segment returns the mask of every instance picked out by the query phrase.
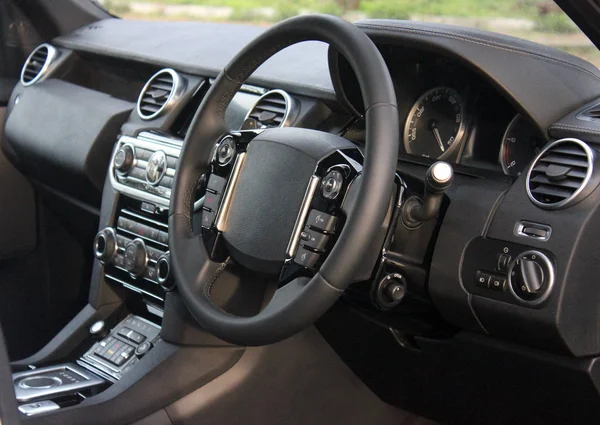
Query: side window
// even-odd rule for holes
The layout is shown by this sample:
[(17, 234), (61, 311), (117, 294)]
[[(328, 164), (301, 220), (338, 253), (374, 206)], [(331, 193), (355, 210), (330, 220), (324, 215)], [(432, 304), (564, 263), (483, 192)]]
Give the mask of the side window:
[(18, 82), (20, 75), (21, 67), (30, 51), (40, 43), (40, 38), (29, 20), (11, 1), (0, 1), (0, 106), (5, 106), (14, 86)]

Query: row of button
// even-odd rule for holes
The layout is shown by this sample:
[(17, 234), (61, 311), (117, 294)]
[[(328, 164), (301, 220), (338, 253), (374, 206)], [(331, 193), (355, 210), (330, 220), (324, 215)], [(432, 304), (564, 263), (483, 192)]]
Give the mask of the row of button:
[(300, 246), (297, 251), (294, 258), (294, 262), (309, 269), (314, 269), (320, 258), (326, 248), (330, 238), (330, 234), (333, 233), (338, 222), (338, 218), (329, 214), (313, 209), (310, 212), (304, 229), (300, 235)]
[(207, 228), (211, 228), (214, 223), (218, 209), (226, 184), (226, 179), (217, 175), (213, 174), (208, 178), (207, 189), (205, 194), (204, 203), (202, 214), (202, 227)]
[(113, 337), (109, 336), (98, 344), (94, 352), (95, 355), (117, 366), (122, 366), (132, 355), (135, 349), (131, 346)]
[(119, 335), (137, 344), (140, 344), (146, 340), (146, 336), (143, 335), (127, 327), (121, 327), (123, 328), (119, 329), (118, 334)]
[[(135, 147), (136, 158), (140, 160), (148, 161), (155, 151), (150, 150), (138, 147)], [(176, 169), (178, 158), (174, 156), (166, 155), (167, 161), (167, 167), (169, 168)]]
[(477, 271), (476, 278), (476, 284), (480, 287), (497, 291), (505, 291), (506, 289), (507, 278), (503, 276), (499, 276), (482, 271)]
[(129, 232), (140, 236), (144, 238), (159, 242), (159, 243), (164, 245), (168, 245), (168, 232), (157, 229), (143, 224), (133, 220), (122, 216), (118, 218), (118, 222), (117, 227)]

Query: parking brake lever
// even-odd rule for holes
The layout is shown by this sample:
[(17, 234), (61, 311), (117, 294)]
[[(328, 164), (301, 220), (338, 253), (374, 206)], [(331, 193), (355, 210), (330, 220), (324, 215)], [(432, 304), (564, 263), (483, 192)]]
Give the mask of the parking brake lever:
[(438, 161), (431, 165), (426, 174), (425, 183), (425, 189), (423, 199), (417, 196), (410, 197), (405, 203), (402, 214), (402, 218), (405, 225), (410, 228), (415, 228), (421, 225), (422, 223), (436, 218), (439, 212), (444, 194), (451, 185), (453, 180), (454, 175), (452, 166), (448, 163), (443, 161)]

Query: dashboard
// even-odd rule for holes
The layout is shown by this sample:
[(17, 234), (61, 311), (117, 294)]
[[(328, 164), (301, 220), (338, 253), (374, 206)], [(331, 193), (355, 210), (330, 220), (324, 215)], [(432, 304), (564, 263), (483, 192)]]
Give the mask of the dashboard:
[[(588, 63), (564, 53), (532, 43), (478, 30), (424, 23), (368, 20), (357, 24), (378, 46), (390, 71), (397, 97), (401, 139), (397, 167), (398, 201), (390, 205), (390, 228), (372, 238), (386, 249), (376, 251), (372, 267), (345, 293), (345, 300), (367, 322), (376, 324), (385, 341), (372, 364), (355, 366), (377, 369), (375, 381), (398, 371), (395, 355), (399, 346), (419, 352), (416, 336), (436, 340), (432, 347), (463, 332), (497, 345), (510, 343), (513, 351), (527, 350), (527, 357), (549, 352), (564, 371), (575, 369), (569, 362), (600, 355), (600, 293), (595, 285), (600, 268), (597, 258), (600, 229), (599, 155), (600, 143), (600, 72)], [(246, 42), (263, 31), (259, 28), (234, 25), (164, 22), (128, 22), (110, 18), (57, 38), (46, 46), (53, 59), (42, 77), (16, 85), (8, 106), (3, 147), (9, 159), (34, 180), (72, 202), (98, 212), (103, 237), (94, 248), (110, 282), (162, 304), (166, 294), (159, 264), (167, 262), (169, 201), (179, 153), (200, 104), (220, 71)], [(284, 126), (307, 128), (344, 137), (366, 150), (361, 93), (350, 65), (334, 50), (316, 41), (293, 46), (270, 59), (243, 86), (226, 110), (230, 130), (253, 130)], [(436, 219), (411, 228), (401, 217), (404, 198), (425, 193), (427, 168), (437, 160), (449, 161), (454, 169), (454, 181), (445, 193)], [(382, 280), (399, 275), (406, 281), (407, 302), (391, 307), (375, 302)], [(219, 222), (218, 211), (202, 203), (196, 192), (195, 224), (201, 229)], [(363, 323), (341, 333), (339, 324), (331, 331), (332, 337), (348, 336), (348, 343), (371, 345), (370, 331), (358, 338), (352, 333), (365, 328)], [(209, 188), (214, 202), (219, 203), (226, 190), (222, 179)], [(512, 278), (520, 264), (527, 264), (535, 279)], [(104, 250), (121, 244), (112, 257)], [(576, 370), (591, 370), (591, 365), (577, 365)], [(169, 34), (167, 40), (148, 34)]]
[[(514, 177), (520, 175), (547, 142), (548, 138), (530, 117), (518, 111), (505, 97), (502, 92), (484, 80), (472, 69), (442, 55), (399, 46), (379, 45), (380, 50), (392, 75), (398, 103), (398, 109), (402, 135), (401, 156), (408, 159), (425, 158), (432, 160), (440, 159), (469, 167), (501, 172)], [(337, 69), (338, 86), (349, 106), (358, 114), (362, 113), (362, 98), (353, 71), (346, 60), (340, 58), (332, 62)], [(365, 124), (359, 120), (348, 131), (359, 142)]]

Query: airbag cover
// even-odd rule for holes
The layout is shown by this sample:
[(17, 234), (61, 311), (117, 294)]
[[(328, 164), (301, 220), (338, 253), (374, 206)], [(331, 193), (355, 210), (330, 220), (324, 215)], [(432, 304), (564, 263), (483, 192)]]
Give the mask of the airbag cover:
[(248, 147), (246, 158), (239, 179), (233, 192), (232, 202), (227, 217), (225, 230), (223, 235), (232, 257), (243, 265), (251, 269), (268, 273), (275, 273), (279, 271), (285, 259), (285, 254), (308, 184), (317, 164), (317, 160), (291, 145), (263, 139), (259, 140), (255, 139)]

